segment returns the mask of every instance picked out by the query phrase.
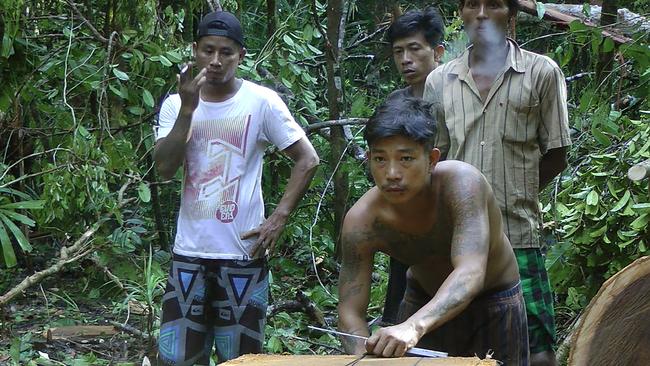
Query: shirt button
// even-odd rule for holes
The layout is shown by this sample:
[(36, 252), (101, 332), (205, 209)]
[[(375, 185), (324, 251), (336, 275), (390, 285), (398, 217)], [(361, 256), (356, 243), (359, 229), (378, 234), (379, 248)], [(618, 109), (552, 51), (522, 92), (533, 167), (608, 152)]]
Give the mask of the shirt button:
[(480, 144), (482, 146), (486, 145), (485, 144), (485, 141), (481, 141)]

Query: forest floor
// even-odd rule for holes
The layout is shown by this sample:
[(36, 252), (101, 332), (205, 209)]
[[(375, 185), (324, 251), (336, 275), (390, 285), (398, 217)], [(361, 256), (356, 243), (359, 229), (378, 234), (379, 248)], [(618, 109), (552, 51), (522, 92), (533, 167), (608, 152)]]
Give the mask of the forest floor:
[[(113, 323), (123, 324), (126, 319), (126, 311), (119, 309), (126, 306), (107, 299), (95, 298), (88, 284), (80, 283), (78, 274), (68, 272), (48, 279), (39, 285), (33, 286), (0, 311), (0, 365), (133, 365), (142, 365), (144, 356), (155, 353), (154, 343), (142, 336), (147, 317), (142, 314), (135, 314), (131, 311), (128, 318), (128, 331), (123, 328), (115, 327)], [(20, 281), (25, 274), (13, 270), (11, 283)], [(9, 273), (4, 273), (1, 280), (7, 280)], [(1, 289), (3, 294), (10, 287)], [(8, 282), (1, 282), (4, 288)]]

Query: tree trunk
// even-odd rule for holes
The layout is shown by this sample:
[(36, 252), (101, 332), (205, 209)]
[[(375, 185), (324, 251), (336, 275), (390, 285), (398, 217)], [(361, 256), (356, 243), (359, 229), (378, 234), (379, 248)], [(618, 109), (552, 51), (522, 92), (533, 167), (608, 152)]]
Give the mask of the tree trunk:
[[(154, 184), (150, 185), (151, 197), (151, 201), (153, 208), (154, 220), (158, 234), (160, 248), (168, 252), (170, 248), (166, 227), (164, 224), (159, 196), (158, 185)], [(155, 168), (149, 169), (146, 178), (148, 182), (156, 182)], [(147, 164), (149, 167), (153, 167), (153, 160), (151, 154), (146, 154)]]
[[(608, 86), (613, 84), (611, 79), (607, 77), (612, 73), (613, 60), (616, 47), (610, 50), (605, 51), (603, 48), (608, 39), (604, 38), (602, 43), (601, 43), (596, 70), (596, 80), (600, 83), (605, 82), (604, 85), (608, 90)], [(604, 0), (602, 5), (600, 26), (607, 30), (607, 26), (608, 26), (617, 22), (618, 4), (618, 0)]]
[[(327, 95), (329, 107), (329, 120), (337, 120), (341, 118), (343, 94), (342, 70), (340, 65), (342, 45), (344, 37), (345, 20), (347, 4), (346, 0), (328, 0), (327, 12), (326, 66), (327, 74)], [(343, 157), (346, 144), (343, 126), (335, 126), (331, 128), (330, 143), (331, 148), (330, 167), (334, 174), (334, 209), (335, 237), (338, 238), (347, 206), (347, 200), (349, 191), (347, 175), (340, 169), (335, 169)]]
[(646, 256), (638, 259), (606, 281), (592, 300), (584, 313), (573, 343), (568, 364), (577, 366), (588, 365), (593, 366), (604, 365), (650, 365), (650, 303), (648, 299), (650, 292), (650, 257)]
[(271, 39), (276, 29), (277, 20), (276, 19), (276, 1), (274, 0), (266, 0), (267, 8), (267, 35), (268, 39)]

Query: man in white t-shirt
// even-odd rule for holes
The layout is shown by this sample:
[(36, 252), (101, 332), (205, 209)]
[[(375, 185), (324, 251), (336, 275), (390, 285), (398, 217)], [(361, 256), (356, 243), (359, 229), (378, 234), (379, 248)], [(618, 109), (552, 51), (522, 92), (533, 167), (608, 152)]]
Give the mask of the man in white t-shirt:
[[(241, 25), (237, 18), (228, 12), (219, 11), (207, 14), (199, 25), (196, 42), (192, 45), (197, 63), (187, 65), (178, 76), (179, 92), (166, 98), (160, 110), (154, 159), (160, 175), (166, 179), (171, 178), (182, 164), (185, 172), (172, 264), (163, 304), (159, 346), (160, 362), (177, 365), (209, 364), (213, 343), (220, 362), (248, 353), (260, 353), (263, 347), (265, 318), (268, 296), (268, 271), (266, 257), (272, 250), (289, 216), (306, 190), (315, 172), (319, 159), (313, 147), (278, 95), (273, 91), (236, 77), (236, 71), (246, 52)], [(284, 194), (273, 213), (265, 219), (261, 183), (264, 150), (271, 143), (287, 155), (294, 163)], [(195, 77), (191, 74), (193, 67), (199, 70)]]

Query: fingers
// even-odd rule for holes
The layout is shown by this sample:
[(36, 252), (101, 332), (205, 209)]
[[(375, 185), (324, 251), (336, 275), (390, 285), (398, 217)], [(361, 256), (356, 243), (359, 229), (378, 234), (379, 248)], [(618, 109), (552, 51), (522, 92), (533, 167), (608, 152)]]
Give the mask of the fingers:
[(373, 353), (374, 355), (374, 352), (373, 352), (379, 338), (377, 335), (377, 333), (374, 334), (373, 334), (368, 338), (366, 339), (365, 344), (366, 351), (369, 353)]
[(396, 346), (394, 352), (393, 351), (394, 357), (403, 357), (405, 354), (408, 348), (406, 344), (401, 342), (399, 342)]
[(367, 352), (383, 357), (402, 357), (405, 353), (407, 348), (406, 343), (384, 332), (380, 329), (367, 339), (365, 346)]
[(397, 347), (399, 342), (393, 341), (389, 341), (387, 340), (386, 344), (381, 354), (384, 357), (398, 357), (395, 353)]
[(240, 236), (241, 239), (244, 240), (248, 239), (255, 236), (259, 235), (260, 231), (260, 227), (253, 229), (243, 233)]
[(207, 71), (206, 68), (202, 68), (200, 71), (193, 80), (197, 85), (201, 83), (202, 83), (201, 80), (205, 81), (205, 75)]

